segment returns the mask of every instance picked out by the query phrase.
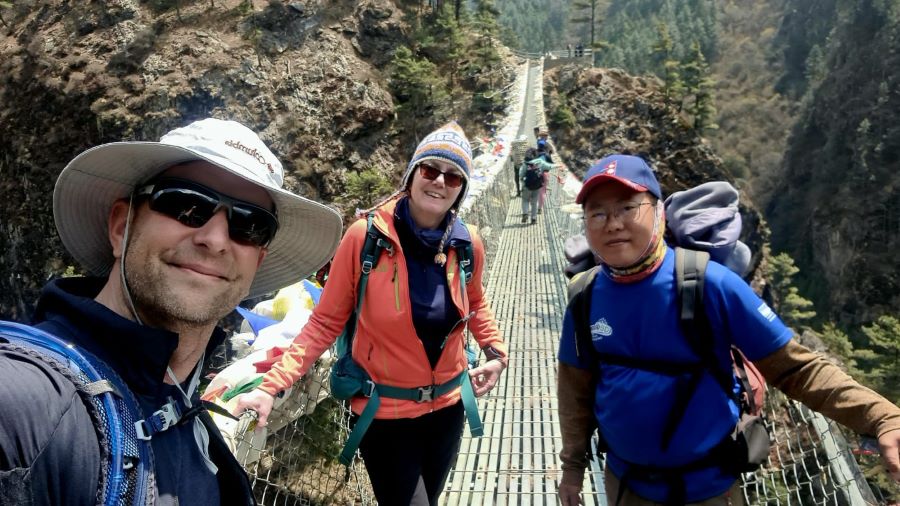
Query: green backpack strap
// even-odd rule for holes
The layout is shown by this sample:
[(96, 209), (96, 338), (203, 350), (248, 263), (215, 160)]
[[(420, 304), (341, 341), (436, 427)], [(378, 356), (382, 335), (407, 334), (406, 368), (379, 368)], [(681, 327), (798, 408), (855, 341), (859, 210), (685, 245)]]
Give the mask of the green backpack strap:
[[(468, 372), (468, 368), (463, 370), (460, 378), (461, 396), (471, 435), (474, 437), (479, 437), (483, 436), (483, 427), (478, 410), (476, 398)], [(457, 248), (457, 252), (460, 269), (460, 284), (462, 293), (465, 293), (467, 285), (471, 282), (472, 276), (472, 247), (471, 243), (467, 243), (465, 247)], [(468, 331), (466, 341), (464, 344), (464, 354), (469, 352)], [(464, 259), (463, 254), (464, 250), (468, 256)]]
[[(366, 237), (361, 253), (361, 271), (359, 280), (355, 307), (344, 327), (343, 331), (336, 344), (336, 353), (339, 360), (345, 355), (352, 355), (352, 345), (370, 272), (377, 263), (382, 250), (392, 251), (393, 247), (382, 235), (373, 224), (374, 212), (370, 212), (367, 217)], [(377, 392), (373, 387), (368, 401), (358, 421), (345, 444), (340, 456), (340, 462), (346, 466), (350, 465), (362, 439), (380, 405), (380, 398)]]
[(360, 312), (370, 272), (377, 263), (380, 255), (383, 250), (393, 251), (393, 246), (387, 241), (373, 224), (374, 212), (370, 212), (367, 217), (366, 238), (361, 253), (361, 272), (358, 285), (355, 308), (346, 322), (344, 330), (336, 344), (337, 357), (341, 358), (345, 354), (352, 352), (352, 344), (356, 330), (358, 316)]
[[(467, 241), (463, 245), (455, 247), (459, 264), (463, 274), (462, 279), (465, 281), (461, 288), (465, 289), (465, 285), (470, 284), (473, 278), (474, 266), (474, 249), (471, 241)], [(473, 230), (468, 227), (462, 219), (458, 217), (457, 220), (469, 231), (470, 235), (474, 235)]]
[[(470, 430), (470, 434), (474, 437), (479, 437), (483, 436), (483, 427), (478, 410), (475, 394), (467, 370), (464, 370), (460, 377), (461, 397), (468, 422)], [(461, 293), (466, 293), (467, 286), (472, 282), (474, 269), (474, 249), (470, 240), (463, 245), (456, 248), (457, 257), (460, 270), (460, 283)], [(467, 336), (464, 352), (468, 353), (469, 344)], [(462, 220), (458, 218), (462, 224), (468, 228)]]
[(365, 408), (359, 417), (340, 455), (340, 462), (346, 466), (350, 466), (364, 435), (371, 424), (380, 405), (381, 396), (389, 398), (422, 402), (426, 402), (445, 394), (460, 386), (462, 400), (472, 437), (483, 437), (483, 426), (479, 415), (475, 396), (468, 370), (464, 369), (457, 376), (442, 384), (429, 387), (407, 388), (378, 384), (374, 384)]
[(350, 466), (364, 435), (371, 424), (380, 405), (380, 397), (376, 387), (372, 392), (363, 411), (360, 415), (341, 452), (339, 459), (342, 465)]
[(471, 283), (473, 276), (474, 266), (473, 261), (474, 255), (472, 243), (468, 242), (461, 246), (456, 248), (458, 260), (461, 270), (463, 283), (462, 286), (465, 290), (465, 286)]

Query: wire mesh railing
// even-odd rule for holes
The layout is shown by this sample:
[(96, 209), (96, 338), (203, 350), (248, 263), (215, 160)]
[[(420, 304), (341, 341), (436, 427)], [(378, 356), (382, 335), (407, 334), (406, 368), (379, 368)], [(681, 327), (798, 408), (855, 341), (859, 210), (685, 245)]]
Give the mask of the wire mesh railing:
[[(265, 429), (255, 430), (255, 419), (245, 415), (236, 423), (216, 414), (212, 414), (230, 448), (250, 477), (254, 494), (259, 504), (269, 506), (369, 505), (375, 502), (362, 460), (357, 458), (349, 468), (341, 465), (337, 458), (349, 433), (350, 412), (347, 406), (331, 397), (327, 380), (332, 362), (331, 354), (327, 353), (315, 363), (307, 375), (278, 398)], [(221, 370), (244, 356), (230, 347), (225, 347), (214, 357), (210, 366), (213, 371)]]

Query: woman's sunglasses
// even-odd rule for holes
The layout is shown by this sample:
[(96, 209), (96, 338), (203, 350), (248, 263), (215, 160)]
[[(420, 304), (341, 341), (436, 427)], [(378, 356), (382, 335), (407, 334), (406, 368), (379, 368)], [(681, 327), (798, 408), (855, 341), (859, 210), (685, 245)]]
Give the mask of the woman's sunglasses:
[(265, 247), (270, 243), (278, 228), (278, 220), (274, 213), (260, 206), (231, 198), (196, 182), (177, 178), (162, 178), (138, 188), (135, 192), (136, 197), (148, 197), (150, 209), (170, 217), (191, 228), (201, 228), (221, 209), (225, 209), (227, 214), (229, 235), (232, 240), (240, 244)]
[(454, 188), (460, 187), (464, 181), (464, 176), (452, 171), (444, 172), (433, 166), (425, 163), (421, 163), (417, 165), (420, 173), (426, 180), (436, 180), (440, 175), (444, 175), (444, 182), (447, 187)]

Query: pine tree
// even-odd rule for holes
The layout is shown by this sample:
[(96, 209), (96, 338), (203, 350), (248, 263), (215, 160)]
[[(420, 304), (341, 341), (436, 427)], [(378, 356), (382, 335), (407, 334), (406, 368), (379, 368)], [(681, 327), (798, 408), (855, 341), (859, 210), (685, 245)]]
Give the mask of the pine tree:
[(848, 335), (840, 329), (832, 322), (826, 322), (820, 332), (820, 337), (830, 352), (840, 358), (850, 375), (857, 376), (861, 374), (857, 367), (857, 359), (860, 355), (860, 351), (855, 349)]
[(432, 21), (425, 24), (414, 33), (413, 39), (417, 45), (420, 53), (439, 67), (447, 70), (450, 88), (454, 86), (458, 77), (459, 62), (465, 58), (465, 35), (449, 9), (443, 9)]
[(494, 0), (478, 0), (474, 13), (473, 26), (478, 34), (471, 49), (473, 57), (468, 69), (469, 75), (474, 78), (475, 86), (474, 107), (485, 113), (493, 113), (494, 108), (502, 102), (502, 96), (495, 90), (495, 86), (499, 81), (499, 77), (496, 73), (502, 60), (495, 46), (498, 40), (499, 26), (497, 19), (499, 12), (495, 5)]
[(900, 402), (900, 320), (892, 316), (885, 315), (878, 318), (872, 325), (862, 327), (862, 331), (868, 339), (868, 346), (873, 352), (868, 358), (870, 368), (866, 373), (866, 377), (870, 379), (878, 391), (894, 402)]
[(793, 285), (793, 278), (799, 271), (791, 257), (786, 253), (780, 253), (770, 259), (768, 273), (775, 297), (775, 308), (786, 324), (794, 329), (804, 326), (806, 322), (815, 316), (816, 312), (812, 309), (813, 303), (799, 294), (799, 290)]
[(664, 83), (664, 93), (667, 105), (678, 104), (679, 111), (681, 107), (681, 99), (684, 88), (679, 72), (680, 63), (673, 56), (673, 42), (668, 30), (668, 26), (661, 21), (657, 26), (657, 32), (658, 38), (653, 47), (653, 51), (660, 61), (662, 75)]
[(4, 27), (9, 28), (9, 26), (5, 20), (2, 15), (2, 10), (12, 8), (13, 5), (11, 1), (5, 0), (0, 0), (0, 22)]
[(393, 68), (389, 81), (389, 86), (398, 103), (397, 108), (398, 114), (408, 121), (413, 131), (417, 132), (420, 118), (430, 118), (437, 115), (435, 110), (446, 104), (448, 96), (443, 79), (438, 75), (436, 66), (425, 58), (416, 58), (410, 49), (404, 46), (399, 46), (396, 51), (392, 63)]
[(571, 5), (570, 10), (576, 14), (570, 21), (572, 24), (585, 26), (589, 29), (590, 35), (590, 44), (589, 46), (592, 50), (592, 62), (596, 62), (596, 50), (608, 48), (609, 44), (605, 41), (601, 40), (599, 36), (599, 27), (602, 22), (601, 13), (605, 11), (608, 6), (608, 2), (604, 0), (575, 0)]
[(695, 130), (701, 133), (705, 130), (718, 128), (714, 121), (716, 114), (713, 91), (715, 86), (715, 81), (710, 76), (710, 70), (702, 51), (699, 42), (695, 40), (692, 45), (688, 59), (682, 66), (682, 72), (685, 91), (685, 96), (693, 96), (693, 101), (689, 106), (689, 112), (693, 118)]
[(348, 173), (345, 189), (345, 197), (351, 205), (358, 209), (363, 208), (367, 208), (373, 204), (375, 200), (390, 193), (392, 189), (392, 182), (387, 178), (376, 170), (371, 168), (358, 173), (354, 172)]
[(810, 90), (816, 89), (828, 72), (828, 69), (825, 54), (821, 46), (817, 44), (810, 49), (806, 60), (805, 77), (807, 81), (807, 89)]

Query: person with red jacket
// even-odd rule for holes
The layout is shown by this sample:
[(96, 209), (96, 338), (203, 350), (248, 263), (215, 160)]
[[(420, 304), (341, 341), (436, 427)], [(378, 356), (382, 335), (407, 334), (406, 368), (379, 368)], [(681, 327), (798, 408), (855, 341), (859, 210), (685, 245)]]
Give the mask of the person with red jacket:
[[(484, 246), (476, 231), (457, 220), (457, 212), (467, 193), (472, 162), (470, 145), (460, 126), (452, 121), (422, 139), (407, 167), (399, 190), (374, 207), (373, 225), (389, 242), (369, 275), (352, 347), (352, 358), (377, 384), (409, 389), (439, 385), (452, 381), (469, 368), (464, 346), (467, 326), (488, 360), (468, 373), (477, 397), (492, 390), (507, 365), (508, 350), (502, 340), (481, 281), (485, 264)], [(458, 454), (464, 421), (460, 386), (443, 394), (415, 401), (384, 397), (359, 446), (379, 505), (436, 505), (453, 462)], [(341, 333), (356, 304), (357, 285), (361, 272), (360, 257), (368, 228), (365, 217), (350, 226), (338, 248), (323, 295), (305, 327), (256, 390), (240, 397), (234, 412), (256, 410), (260, 427), (265, 425), (276, 395), (301, 378)], [(460, 284), (459, 246), (466, 242), (472, 245), (474, 269), (472, 282)], [(355, 420), (361, 413), (369, 399), (361, 396), (350, 400)]]

